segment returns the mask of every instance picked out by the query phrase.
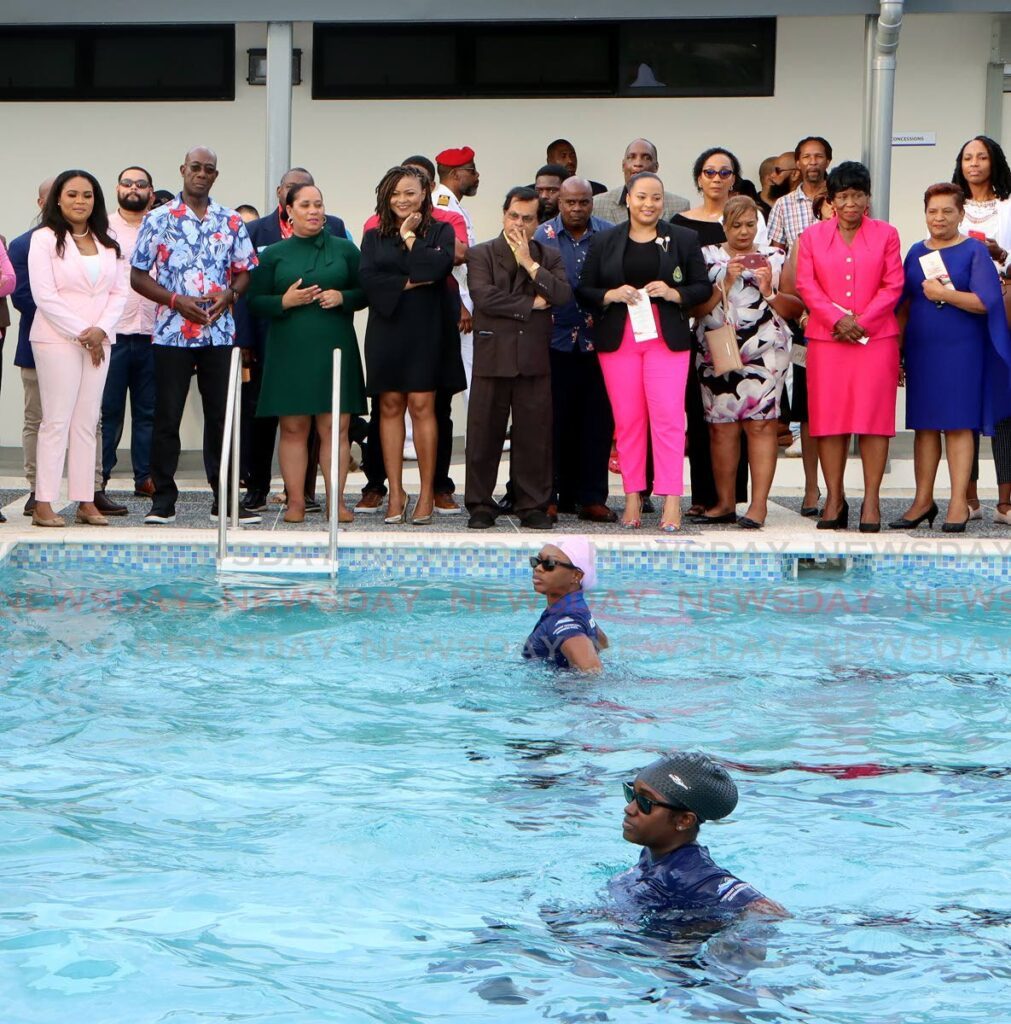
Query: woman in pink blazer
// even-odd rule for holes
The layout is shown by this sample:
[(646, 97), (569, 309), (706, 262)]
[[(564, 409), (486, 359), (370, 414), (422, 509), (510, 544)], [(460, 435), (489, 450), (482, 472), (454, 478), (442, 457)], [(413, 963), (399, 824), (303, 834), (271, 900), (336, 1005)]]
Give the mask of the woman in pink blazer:
[(898, 232), (889, 224), (867, 217), (870, 200), (870, 175), (862, 164), (844, 161), (828, 176), (828, 195), (836, 214), (835, 219), (814, 223), (799, 238), (796, 286), (809, 311), (807, 373), (811, 437), (817, 437), (819, 457), (828, 492), (818, 529), (845, 529), (848, 525), (849, 509), (842, 484), (851, 434), (858, 434), (864, 479), (864, 497), (860, 517), (860, 532), (880, 531), (879, 491), (886, 464), (890, 437), (895, 435), (895, 409), (899, 372), (898, 325), (894, 310), (903, 293), (904, 279)]
[(68, 473), (69, 497), (78, 502), (77, 523), (108, 525), (94, 504), (94, 472), (97, 426), (108, 365), (108, 355), (128, 294), (127, 267), (116, 241), (109, 234), (106, 207), (99, 182), (87, 171), (67, 170), (56, 178), (41, 215), (42, 226), (32, 235), (28, 261), (30, 285), (37, 310), (30, 336), (38, 377), (43, 416), (38, 434), (36, 502), (32, 520), (34, 525), (60, 527), (66, 524), (51, 508), (59, 493), (65, 455), (69, 452)]

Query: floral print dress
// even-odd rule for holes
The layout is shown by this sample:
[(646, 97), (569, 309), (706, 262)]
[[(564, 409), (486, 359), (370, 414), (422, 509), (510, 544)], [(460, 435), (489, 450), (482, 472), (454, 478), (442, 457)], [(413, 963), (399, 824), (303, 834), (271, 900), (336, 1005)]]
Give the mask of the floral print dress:
[[(724, 308), (722, 299), (710, 313), (698, 319), (699, 351), (695, 360), (701, 384), (705, 419), (709, 423), (733, 423), (745, 420), (778, 419), (784, 374), (789, 364), (791, 333), (787, 322), (772, 309), (762, 296), (753, 274), (745, 269), (734, 283), (728, 295), (731, 322), (736, 330), (744, 370), (721, 375), (715, 374), (704, 333), (724, 324)], [(722, 245), (710, 245), (702, 249), (711, 282), (717, 286), (724, 280), (731, 256)], [(763, 246), (756, 250), (767, 257), (771, 265), (773, 288), (777, 290), (785, 257), (777, 248)]]

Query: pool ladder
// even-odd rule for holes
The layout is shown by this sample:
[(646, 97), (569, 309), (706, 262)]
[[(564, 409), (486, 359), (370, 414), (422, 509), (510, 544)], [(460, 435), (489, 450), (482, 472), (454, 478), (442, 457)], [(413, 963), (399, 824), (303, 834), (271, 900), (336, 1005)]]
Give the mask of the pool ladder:
[[(227, 398), (218, 483), (219, 504), (217, 566), (219, 572), (259, 572), (310, 574), (325, 574), (336, 580), (338, 568), (338, 495), (331, 493), (328, 527), (328, 546), (326, 557), (279, 555), (255, 552), (245, 555), (229, 555), (229, 528), (239, 531), (239, 461), (241, 422), (241, 350), (237, 347), (232, 350), (229, 373)], [(336, 348), (333, 353), (331, 407), (338, 429), (340, 413), (341, 350)], [(339, 428), (332, 436), (330, 459), (331, 492), (338, 487)]]

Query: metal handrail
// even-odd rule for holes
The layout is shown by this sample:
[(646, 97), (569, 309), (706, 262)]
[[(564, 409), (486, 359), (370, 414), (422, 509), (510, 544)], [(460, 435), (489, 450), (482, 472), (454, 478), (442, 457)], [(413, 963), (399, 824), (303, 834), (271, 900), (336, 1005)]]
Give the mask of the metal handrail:
[[(225, 417), (222, 440), (218, 482), (218, 565), (227, 557), (228, 504), (229, 500), (234, 527), (238, 528), (239, 501), (239, 453), (241, 402), (241, 350), (236, 346), (232, 351), (230, 363)], [(232, 487), (228, 486), (230, 467)], [(233, 448), (235, 457), (231, 459)]]
[(340, 348), (335, 348), (333, 352), (331, 403), (331, 438), (329, 476), (330, 480), (330, 507), (328, 559), (331, 579), (336, 579), (338, 568), (337, 558), (338, 544), (338, 507), (343, 496), (338, 493), (339, 485), (340, 402), (340, 391), (342, 356)]

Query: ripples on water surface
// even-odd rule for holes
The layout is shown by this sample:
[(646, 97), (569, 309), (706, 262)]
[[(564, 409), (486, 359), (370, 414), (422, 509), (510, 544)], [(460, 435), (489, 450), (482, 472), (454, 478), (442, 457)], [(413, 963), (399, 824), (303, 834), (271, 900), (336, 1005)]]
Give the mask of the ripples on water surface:
[[(519, 663), (517, 647), (539, 612), (520, 584), (308, 582), (0, 571), (3, 686), (0, 742), (0, 1018), (4, 1023), (237, 1022), (599, 1021), (670, 1020), (932, 1024), (1006, 1020), (1011, 977), (1009, 594), (996, 587), (922, 577), (912, 586), (872, 579), (736, 587), (629, 576), (590, 602), (614, 641), (605, 675), (588, 681)], [(794, 919), (773, 925), (742, 923), (709, 940), (646, 937), (610, 916), (603, 887), (638, 854), (620, 838), (621, 781), (663, 747), (700, 747), (733, 761), (742, 799), (731, 821), (702, 829), (717, 860), (793, 910)]]

